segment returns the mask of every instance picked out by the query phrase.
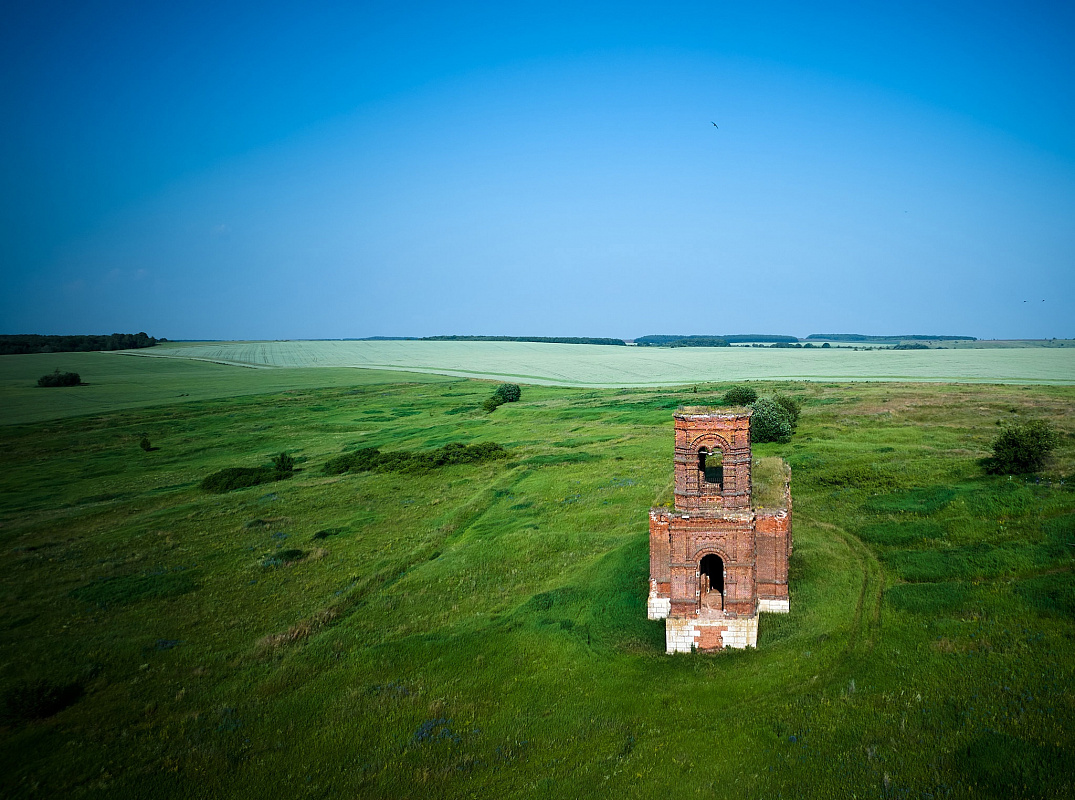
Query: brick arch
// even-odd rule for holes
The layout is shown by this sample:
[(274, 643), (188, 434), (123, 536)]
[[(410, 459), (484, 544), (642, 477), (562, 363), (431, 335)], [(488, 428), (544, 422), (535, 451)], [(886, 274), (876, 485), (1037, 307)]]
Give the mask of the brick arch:
[(696, 550), (692, 558), (694, 562), (700, 563), (701, 559), (708, 555), (717, 555), (724, 563), (726, 567), (729, 562), (729, 556), (720, 547), (707, 543)]
[(732, 450), (732, 444), (718, 434), (711, 433), (707, 433), (699, 436), (692, 440), (688, 446), (691, 453), (697, 453), (701, 447), (709, 447), (714, 446), (726, 455)]
[[(727, 587), (726, 578), (728, 567), (728, 558), (719, 548), (711, 547), (702, 547), (696, 555), (696, 561), (699, 578), (698, 601), (698, 610), (719, 611), (724, 612)], [(716, 563), (705, 563), (716, 558)], [(715, 599), (714, 594), (719, 598)]]

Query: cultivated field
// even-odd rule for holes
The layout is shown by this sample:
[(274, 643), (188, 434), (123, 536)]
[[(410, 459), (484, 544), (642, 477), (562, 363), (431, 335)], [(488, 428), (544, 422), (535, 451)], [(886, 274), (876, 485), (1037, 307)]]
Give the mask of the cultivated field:
[(176, 357), (258, 367), (354, 367), (516, 380), (545, 385), (608, 387), (670, 386), (702, 381), (783, 380), (840, 381), (857, 380), (1075, 384), (1075, 348), (1051, 348), (918, 350), (788, 349), (748, 348), (650, 348), (503, 342), (385, 341), (291, 341), (261, 342), (190, 343), (131, 352), (138, 357)]
[[(648, 508), (670, 492), (673, 409), (718, 398), (727, 383), (675, 388), (585, 389), (523, 385), (523, 399), (486, 414), (479, 409), (495, 383), (340, 369), (355, 382), (317, 388), (256, 382), (338, 376), (330, 370), (252, 370), (186, 361), (82, 354), (111, 363), (151, 364), (151, 372), (82, 371), (88, 387), (33, 390), (43, 421), (0, 427), (0, 552), (5, 555), (0, 612), (1, 792), (5, 797), (698, 797), (1069, 797), (1075, 790), (1075, 493), (1075, 387), (824, 382), (758, 384), (798, 396), (804, 413), (791, 444), (756, 446), (757, 457), (781, 455), (791, 464), (795, 514), (790, 615), (762, 616), (758, 651), (666, 656), (662, 623), (646, 620)], [(410, 451), (491, 440), (509, 449), (507, 459), (413, 473), (324, 474), (325, 461), (360, 447)], [(978, 467), (1002, 421), (1046, 418), (1064, 434), (1059, 452), (1039, 478), (988, 477)], [(290, 479), (216, 496), (199, 489), (201, 478), (226, 466), (259, 466), (286, 449), (302, 469)], [(73, 416), (66, 393), (100, 391), (91, 415)], [(163, 398), (185, 382), (203, 395)], [(62, 701), (42, 710), (50, 686)]]

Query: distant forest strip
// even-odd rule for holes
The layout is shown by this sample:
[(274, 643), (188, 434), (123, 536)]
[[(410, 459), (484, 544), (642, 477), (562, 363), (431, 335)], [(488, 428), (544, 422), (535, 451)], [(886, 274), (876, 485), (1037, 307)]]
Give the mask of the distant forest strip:
[(734, 343), (781, 342), (794, 343), (799, 341), (795, 336), (760, 334), (737, 334), (716, 336), (710, 335), (648, 335), (634, 339), (636, 346), (652, 346), (675, 347), (695, 346), (702, 347), (727, 346)]
[(627, 346), (623, 339), (611, 338), (577, 337), (534, 337), (500, 336), (454, 335), (442, 335), (438, 336), (422, 337), (422, 341), (471, 341), (494, 342), (526, 342), (549, 343)]
[(0, 355), (33, 354), (44, 353), (106, 351), (152, 347), (161, 342), (168, 342), (165, 338), (158, 339), (140, 332), (135, 334), (114, 333), (110, 335), (42, 335), (34, 334), (0, 335)]
[(952, 335), (915, 335), (893, 336), (875, 336), (856, 334), (811, 334), (805, 338), (811, 340), (823, 340), (845, 342), (881, 342), (886, 343), (904, 341), (977, 341), (977, 337)]

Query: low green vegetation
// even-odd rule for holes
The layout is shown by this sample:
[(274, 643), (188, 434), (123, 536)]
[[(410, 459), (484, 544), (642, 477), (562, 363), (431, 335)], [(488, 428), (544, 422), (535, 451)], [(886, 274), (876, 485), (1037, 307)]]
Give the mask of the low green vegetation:
[(200, 485), (201, 489), (207, 492), (220, 494), (238, 489), (247, 488), (288, 478), (290, 473), (282, 472), (270, 467), (230, 467), (215, 472), (203, 479)]
[[(273, 457), (271, 465), (258, 467), (230, 467), (215, 472), (203, 479), (200, 485), (201, 489), (207, 492), (219, 494), (290, 478), (294, 472), (295, 466), (294, 458), (285, 451)], [(143, 450), (150, 450), (145, 445), (149, 441), (143, 437)]]
[(77, 386), (82, 383), (80, 375), (74, 372), (61, 372), (57, 369), (52, 373), (47, 374), (38, 378), (37, 383), (37, 387), (54, 387)]
[(983, 461), (986, 471), (992, 474), (1009, 474), (1018, 475), (1036, 472), (1042, 469), (1049, 454), (1056, 448), (1060, 441), (1056, 431), (1044, 420), (1029, 420), (1024, 422), (1008, 424), (1005, 429), (994, 441), (992, 447), (993, 454)]
[(784, 443), (790, 442), (792, 435), (792, 425), (790, 416), (784, 406), (772, 399), (766, 398), (760, 398), (753, 403), (750, 429), (751, 441), (755, 443), (763, 443), (767, 442)]
[[(526, 385), (521, 399), (487, 415), (480, 406), (500, 382), (368, 371), (320, 370), (251, 369), (105, 354), (79, 356), (152, 364), (145, 372), (90, 372), (85, 390), (35, 393), (54, 415), (0, 427), (0, 550), (3, 554), (0, 659), (0, 793), (7, 797), (626, 797), (1067, 797), (1075, 791), (1075, 492), (1075, 389), (1058, 386), (986, 386), (814, 381), (755, 384), (763, 397), (795, 397), (801, 411), (792, 441), (754, 445), (754, 503), (768, 508), (782, 489), (783, 461), (791, 467), (795, 543), (790, 566), (791, 614), (763, 614), (757, 651), (667, 656), (663, 623), (646, 620), (649, 508), (671, 495), (674, 411), (703, 397), (721, 397), (735, 381), (672, 388), (584, 389)], [(1058, 434), (1055, 447), (1032, 476), (989, 475), (982, 465), (1004, 425), (1042, 419)], [(405, 471), (324, 469), (333, 459), (359, 453), (414, 454), (425, 466), (433, 454), (496, 442), (507, 455)], [(270, 464), (292, 457), (291, 478), (214, 494), (199, 489), (204, 477), (236, 465)], [(68, 397), (91, 391), (108, 374), (114, 404), (71, 417)], [(326, 377), (326, 386), (296, 385), (311, 374)], [(160, 448), (142, 454), (143, 437)]]
[(797, 427), (799, 418), (802, 408), (801, 402), (791, 395), (778, 393), (773, 396), (773, 401), (783, 409), (793, 432)]
[(757, 392), (754, 388), (745, 386), (733, 386), (724, 393), (722, 401), (725, 405), (732, 406), (748, 406), (755, 402), (758, 398)]
[(787, 464), (782, 458), (774, 456), (753, 459), (752, 463), (751, 480), (752, 506), (760, 509), (781, 508), (785, 507), (785, 488), (788, 484), (791, 477), (790, 469)]
[(495, 410), (499, 406), (509, 402), (516, 402), (521, 399), (521, 388), (516, 384), (509, 384), (505, 383), (497, 387), (492, 396), (488, 398), (483, 402), (482, 407), (485, 411), (490, 413)]
[(323, 468), (324, 474), (337, 475), (349, 472), (392, 472), (415, 473), (452, 465), (465, 464), (476, 464), (504, 458), (509, 454), (501, 445), (489, 442), (470, 445), (459, 443), (449, 443), (435, 450), (422, 452), (406, 451), (382, 452), (376, 447), (364, 448), (327, 460)]
[(736, 407), (748, 407), (752, 408), (751, 427), (751, 441), (755, 443), (788, 443), (796, 429), (801, 408), (801, 402), (790, 395), (777, 393), (769, 397), (759, 398), (757, 391), (753, 387), (738, 385), (732, 387), (725, 392), (721, 400), (721, 405)]

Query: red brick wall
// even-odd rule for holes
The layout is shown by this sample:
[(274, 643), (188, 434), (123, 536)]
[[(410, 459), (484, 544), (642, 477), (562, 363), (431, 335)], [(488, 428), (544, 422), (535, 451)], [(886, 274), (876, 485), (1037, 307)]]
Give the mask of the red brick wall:
[(723, 632), (728, 629), (724, 626), (705, 626), (698, 629), (699, 634), (697, 642), (697, 646), (700, 651), (715, 650), (723, 649)]
[[(675, 506), (679, 510), (724, 509), (749, 510), (751, 483), (750, 479), (751, 459), (749, 434), (750, 410), (740, 413), (719, 415), (675, 413)], [(720, 451), (723, 456), (724, 486), (706, 483), (698, 467), (698, 452), (703, 447), (711, 452)]]
[(788, 560), (791, 537), (791, 512), (787, 512), (767, 512), (759, 513), (756, 518), (757, 568), (757, 581), (758, 595), (763, 598), (788, 599)]

